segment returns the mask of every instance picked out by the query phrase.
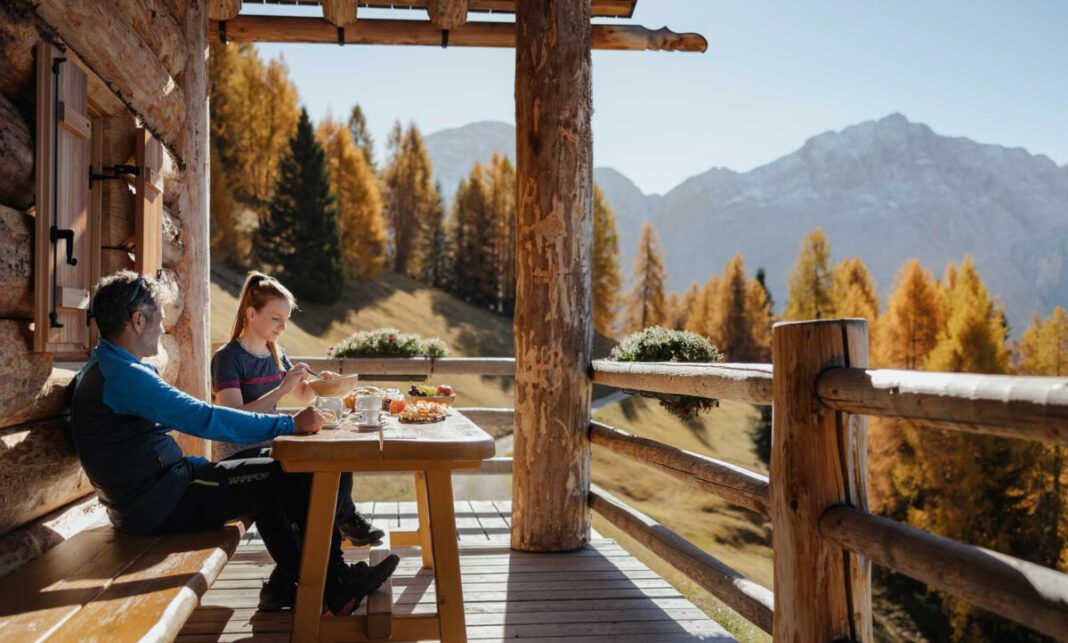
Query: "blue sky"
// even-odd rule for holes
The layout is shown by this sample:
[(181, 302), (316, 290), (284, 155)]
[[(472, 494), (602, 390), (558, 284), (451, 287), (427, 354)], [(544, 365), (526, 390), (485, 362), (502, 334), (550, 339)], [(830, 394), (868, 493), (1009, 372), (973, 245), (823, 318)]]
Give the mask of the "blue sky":
[[(667, 191), (688, 177), (716, 166), (745, 171), (793, 151), (814, 134), (897, 112), (933, 127), (937, 132), (1044, 153), (1063, 166), (1068, 159), (1068, 1), (987, 2), (982, 0), (923, 2), (819, 0), (768, 2), (757, 0), (640, 0), (632, 23), (702, 33), (711, 45), (705, 54), (654, 52), (594, 52), (594, 164), (619, 169), (647, 193)], [(415, 121), (425, 134), (481, 120), (514, 121), (514, 51), (493, 49), (287, 45), (260, 45), (261, 52), (270, 58), (282, 53), (312, 118), (346, 115), (354, 101), (364, 106), (375, 141), (381, 145), (394, 120)], [(245, 5), (245, 13), (302, 13), (275, 5)], [(382, 16), (367, 10), (360, 17)]]

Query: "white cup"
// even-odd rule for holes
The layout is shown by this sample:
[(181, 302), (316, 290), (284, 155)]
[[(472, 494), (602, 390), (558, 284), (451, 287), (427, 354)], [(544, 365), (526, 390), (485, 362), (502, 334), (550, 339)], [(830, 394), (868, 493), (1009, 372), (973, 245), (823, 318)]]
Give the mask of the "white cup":
[(380, 406), (372, 408), (359, 409), (356, 411), (357, 423), (366, 426), (375, 426), (380, 424), (382, 411)]
[(357, 396), (355, 406), (355, 410), (360, 411), (375, 408), (381, 409), (382, 406), (383, 396), (379, 394), (365, 394)]

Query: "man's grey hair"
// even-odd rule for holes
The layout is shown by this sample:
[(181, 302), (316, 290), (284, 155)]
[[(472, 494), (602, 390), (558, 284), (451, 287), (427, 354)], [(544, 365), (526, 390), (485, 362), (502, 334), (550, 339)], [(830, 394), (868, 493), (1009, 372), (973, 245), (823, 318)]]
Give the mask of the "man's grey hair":
[(112, 339), (118, 336), (135, 311), (139, 310), (151, 320), (171, 296), (156, 278), (142, 275), (129, 270), (123, 270), (100, 279), (92, 303), (92, 314), (102, 338)]

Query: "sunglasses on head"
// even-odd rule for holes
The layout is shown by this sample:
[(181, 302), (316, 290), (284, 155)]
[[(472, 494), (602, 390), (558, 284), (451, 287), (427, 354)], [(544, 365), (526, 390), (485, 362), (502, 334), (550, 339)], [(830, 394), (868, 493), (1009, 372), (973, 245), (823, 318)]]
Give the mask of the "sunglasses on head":
[[(147, 281), (143, 275), (139, 275), (135, 282), (134, 287), (128, 299), (127, 304), (133, 303), (147, 287)], [(162, 268), (158, 268), (154, 279), (159, 280), (162, 275)]]

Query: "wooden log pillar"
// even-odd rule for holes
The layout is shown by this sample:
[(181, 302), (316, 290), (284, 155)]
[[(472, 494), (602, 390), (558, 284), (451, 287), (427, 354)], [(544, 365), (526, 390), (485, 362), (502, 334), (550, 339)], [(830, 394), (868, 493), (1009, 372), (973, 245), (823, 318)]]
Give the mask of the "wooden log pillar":
[(517, 3), (516, 12), (517, 286), (517, 308), (514, 319), (516, 365), (512, 548), (523, 551), (565, 551), (581, 547), (589, 541), (590, 513), (587, 500), (590, 483), (589, 438), (592, 341), (591, 262), (592, 251), (591, 0), (548, 0)]
[(773, 331), (774, 399), (770, 495), (774, 557), (774, 641), (826, 643), (839, 640), (872, 642), (870, 562), (822, 538), (818, 527), (821, 514), (834, 505), (845, 504), (866, 510), (866, 417), (834, 412), (823, 405), (817, 397), (816, 385), (819, 375), (828, 368), (846, 366), (865, 368), (868, 364), (867, 322), (860, 319), (776, 323)]
[[(177, 206), (183, 229), (182, 253), (176, 272), (184, 296), (184, 306), (173, 331), (181, 356), (181, 366), (175, 386), (198, 399), (208, 400), (210, 391), (208, 370), (210, 341), (209, 195), (208, 148), (209, 117), (208, 102), (208, 0), (188, 0), (183, 27), (189, 57), (180, 81), (186, 116), (183, 130), (177, 144), (181, 176)], [(208, 448), (204, 441), (182, 435), (179, 440), (186, 454), (207, 455)]]

